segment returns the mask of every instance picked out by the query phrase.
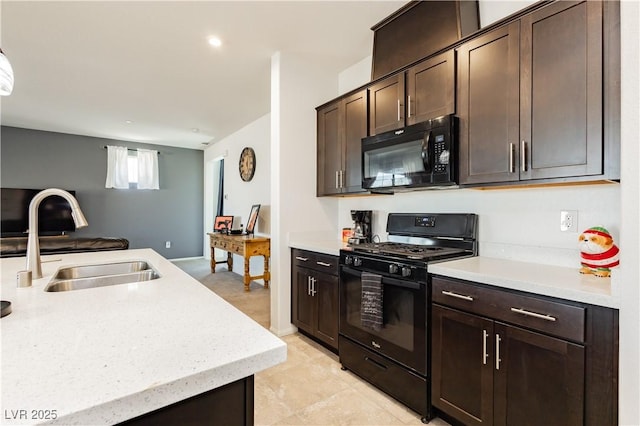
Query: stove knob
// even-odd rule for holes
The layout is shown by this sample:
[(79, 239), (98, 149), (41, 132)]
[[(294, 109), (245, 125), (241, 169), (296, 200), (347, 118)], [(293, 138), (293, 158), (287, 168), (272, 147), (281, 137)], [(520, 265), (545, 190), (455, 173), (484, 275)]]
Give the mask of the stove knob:
[(353, 263), (353, 257), (349, 255), (345, 256), (345, 264), (348, 265), (352, 265)]
[(360, 258), (356, 257), (354, 257), (353, 261), (353, 265), (357, 267), (361, 266), (362, 264), (362, 260)]
[(412, 272), (410, 267), (402, 267), (401, 273), (402, 277), (408, 277), (411, 275), (411, 271)]
[(388, 268), (389, 273), (392, 274), (397, 274), (399, 270), (399, 269), (397, 264), (390, 264)]

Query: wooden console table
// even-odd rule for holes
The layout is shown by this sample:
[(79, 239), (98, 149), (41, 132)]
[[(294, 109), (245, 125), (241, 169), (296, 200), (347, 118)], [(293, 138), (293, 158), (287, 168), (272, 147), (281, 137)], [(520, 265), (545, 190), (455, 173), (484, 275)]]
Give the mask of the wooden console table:
[[(245, 291), (250, 292), (250, 283), (252, 279), (264, 279), (264, 289), (269, 289), (270, 272), (269, 271), (270, 245), (270, 239), (266, 237), (257, 237), (249, 235), (231, 235), (220, 233), (208, 233), (210, 238), (211, 258), (211, 272), (215, 273), (216, 264), (226, 263), (230, 272), (233, 268), (233, 253), (244, 257), (244, 283)], [(252, 256), (264, 256), (264, 270), (263, 275), (251, 276), (249, 270), (249, 262)], [(215, 261), (215, 250), (216, 248), (227, 252), (227, 260), (219, 262)]]

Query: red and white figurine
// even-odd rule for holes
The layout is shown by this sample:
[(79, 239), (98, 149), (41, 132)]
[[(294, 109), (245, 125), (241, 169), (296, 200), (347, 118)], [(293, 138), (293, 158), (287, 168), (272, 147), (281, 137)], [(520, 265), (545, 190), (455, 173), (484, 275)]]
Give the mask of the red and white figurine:
[(579, 245), (581, 253), (581, 266), (580, 273), (585, 274), (593, 274), (598, 277), (610, 277), (610, 269), (619, 265), (619, 249), (614, 243), (611, 234), (603, 227), (598, 226), (587, 229), (579, 236)]

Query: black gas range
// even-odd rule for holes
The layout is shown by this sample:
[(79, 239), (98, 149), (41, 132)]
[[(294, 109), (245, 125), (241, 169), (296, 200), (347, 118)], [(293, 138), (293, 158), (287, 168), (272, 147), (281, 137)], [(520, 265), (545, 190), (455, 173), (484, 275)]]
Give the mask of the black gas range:
[(427, 266), (431, 263), (477, 255), (477, 214), (419, 214), (391, 213), (387, 220), (388, 241), (354, 245), (340, 251), (340, 330), (339, 353), (344, 368), (352, 371), (397, 399), (420, 414), (425, 422), (431, 419), (429, 356), (430, 341), (429, 337), (430, 319), (429, 311), (430, 279)]

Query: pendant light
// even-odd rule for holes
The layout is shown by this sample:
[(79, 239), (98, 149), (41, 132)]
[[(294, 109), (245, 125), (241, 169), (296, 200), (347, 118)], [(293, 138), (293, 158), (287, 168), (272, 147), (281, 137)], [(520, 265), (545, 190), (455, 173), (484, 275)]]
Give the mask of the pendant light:
[(0, 95), (5, 96), (10, 95), (13, 89), (14, 81), (14, 76), (12, 67), (1, 48), (0, 49)]

